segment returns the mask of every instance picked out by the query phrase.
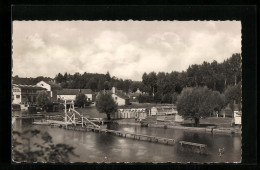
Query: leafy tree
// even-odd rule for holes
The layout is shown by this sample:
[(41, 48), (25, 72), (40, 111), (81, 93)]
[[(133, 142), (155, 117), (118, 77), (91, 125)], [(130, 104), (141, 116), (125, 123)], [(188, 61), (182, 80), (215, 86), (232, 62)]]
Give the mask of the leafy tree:
[(76, 96), (75, 103), (76, 105), (82, 108), (83, 106), (84, 108), (84, 106), (87, 101), (86, 96), (82, 93), (78, 93)]
[(178, 97), (178, 93), (174, 92), (171, 97), (172, 97), (172, 103), (175, 104), (176, 104)]
[(157, 103), (161, 103), (162, 99), (162, 94), (160, 92), (156, 92), (154, 96), (154, 102)]
[(56, 82), (59, 83), (63, 82), (64, 80), (64, 78), (62, 74), (61, 73), (57, 73), (59, 74), (55, 77)]
[(109, 72), (107, 72), (105, 76), (105, 80), (109, 82), (111, 81), (111, 77)]
[(51, 99), (49, 94), (45, 91), (39, 91), (37, 95), (37, 102), (39, 106), (43, 108), (47, 106), (47, 105), (51, 103)]
[(241, 82), (236, 85), (232, 86), (232, 85), (227, 87), (229, 88), (226, 89), (224, 95), (225, 93), (225, 105), (230, 105), (232, 111), (234, 111), (234, 103), (236, 103), (240, 105), (241, 106), (242, 95), (242, 91)]
[(74, 152), (74, 147), (68, 146), (70, 145), (60, 143), (58, 144), (53, 143), (52, 138), (49, 134), (48, 132), (40, 132), (42, 131), (36, 129), (32, 130), (30, 130), (32, 129), (21, 132), (17, 131), (13, 131), (12, 148), (12, 157), (13, 161), (20, 162), (32, 163), (33, 162), (62, 162), (60, 163), (69, 162), (70, 160), (70, 156), (75, 156), (79, 157)]
[(107, 115), (107, 119), (110, 120), (110, 115), (115, 113), (117, 110), (117, 105), (116, 103), (110, 94), (104, 93), (101, 92), (97, 97), (96, 102), (96, 106), (97, 110), (101, 113), (106, 113)]
[[(201, 116), (208, 116), (216, 110), (216, 108), (220, 108), (224, 107), (220, 104), (223, 103), (223, 98), (219, 97), (215, 97), (220, 94), (218, 93), (213, 93), (212, 91), (205, 87), (198, 87), (194, 88), (184, 88), (177, 100), (177, 109), (179, 114), (184, 116), (185, 117), (190, 117), (194, 118), (195, 122), (195, 126), (199, 126), (199, 120)], [(218, 101), (218, 100), (222, 100), (222, 101)]]
[(171, 105), (172, 101), (172, 95), (170, 93), (166, 93), (168, 94), (163, 95), (162, 99), (162, 103), (170, 103)]

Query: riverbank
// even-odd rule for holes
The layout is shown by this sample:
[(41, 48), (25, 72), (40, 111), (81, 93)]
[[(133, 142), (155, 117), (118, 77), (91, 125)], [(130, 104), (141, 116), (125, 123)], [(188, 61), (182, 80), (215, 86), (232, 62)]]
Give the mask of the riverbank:
[[(178, 123), (172, 123), (172, 125), (171, 126), (171, 122), (151, 122), (153, 123), (148, 123), (148, 127), (159, 128), (163, 128), (178, 129), (190, 131), (203, 132), (207, 133), (220, 134), (242, 134), (241, 128), (237, 127), (223, 127), (216, 125), (212, 126), (200, 127), (191, 127), (183, 126), (182, 124)], [(140, 122), (137, 122), (133, 119), (123, 119), (119, 120), (116, 120), (118, 124), (125, 125), (132, 125), (139, 126), (141, 125)]]

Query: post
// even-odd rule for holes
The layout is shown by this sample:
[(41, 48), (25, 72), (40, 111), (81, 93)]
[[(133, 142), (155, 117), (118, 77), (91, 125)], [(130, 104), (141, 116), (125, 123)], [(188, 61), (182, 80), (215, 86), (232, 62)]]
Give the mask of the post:
[(81, 118), (82, 124), (82, 128), (83, 126), (83, 115)]
[(67, 128), (67, 116), (66, 103), (66, 99), (65, 102), (65, 120), (66, 130)]

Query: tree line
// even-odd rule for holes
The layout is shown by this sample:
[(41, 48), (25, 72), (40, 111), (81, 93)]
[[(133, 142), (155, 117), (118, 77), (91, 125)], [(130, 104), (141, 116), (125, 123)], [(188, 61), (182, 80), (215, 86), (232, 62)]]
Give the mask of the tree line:
[(127, 93), (128, 92), (135, 92), (138, 88), (142, 91), (154, 96), (155, 95), (159, 96), (171, 93), (171, 94), (176, 93), (180, 94), (184, 87), (189, 87), (206, 86), (210, 89), (223, 93), (229, 85), (234, 85), (241, 81), (241, 54), (233, 54), (230, 58), (220, 63), (214, 60), (212, 63), (204, 62), (201, 64), (194, 64), (189, 66), (186, 71), (179, 72), (173, 71), (169, 73), (161, 72), (157, 73), (153, 72), (147, 73), (143, 73), (142, 77), (142, 81), (133, 81), (129, 79), (124, 80), (116, 78), (115, 76), (111, 77), (109, 71), (105, 74), (89, 73), (82, 73), (84, 74), (76, 73), (73, 75), (66, 73), (64, 74), (58, 73), (55, 78), (56, 82), (61, 84), (62, 88), (70, 88), (74, 89), (79, 88), (86, 88), (94, 90), (92, 91), (109, 90), (113, 86), (117, 87), (117, 89), (122, 90)]

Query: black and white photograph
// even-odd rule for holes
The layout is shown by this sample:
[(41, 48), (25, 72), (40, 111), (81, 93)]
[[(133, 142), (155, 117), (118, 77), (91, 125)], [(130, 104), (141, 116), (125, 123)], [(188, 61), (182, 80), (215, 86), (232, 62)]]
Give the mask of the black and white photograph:
[(241, 21), (235, 20), (217, 21), (213, 20), (187, 21), (170, 20), (166, 21), (106, 20), (93, 21), (85, 20), (48, 21), (40, 20), (21, 21), (13, 20), (12, 27), (12, 163), (18, 163), (22, 162), (29, 163), (39, 162), (44, 163), (166, 163), (241, 163), (242, 156), (242, 121), (243, 117), (242, 108), (242, 26)]

